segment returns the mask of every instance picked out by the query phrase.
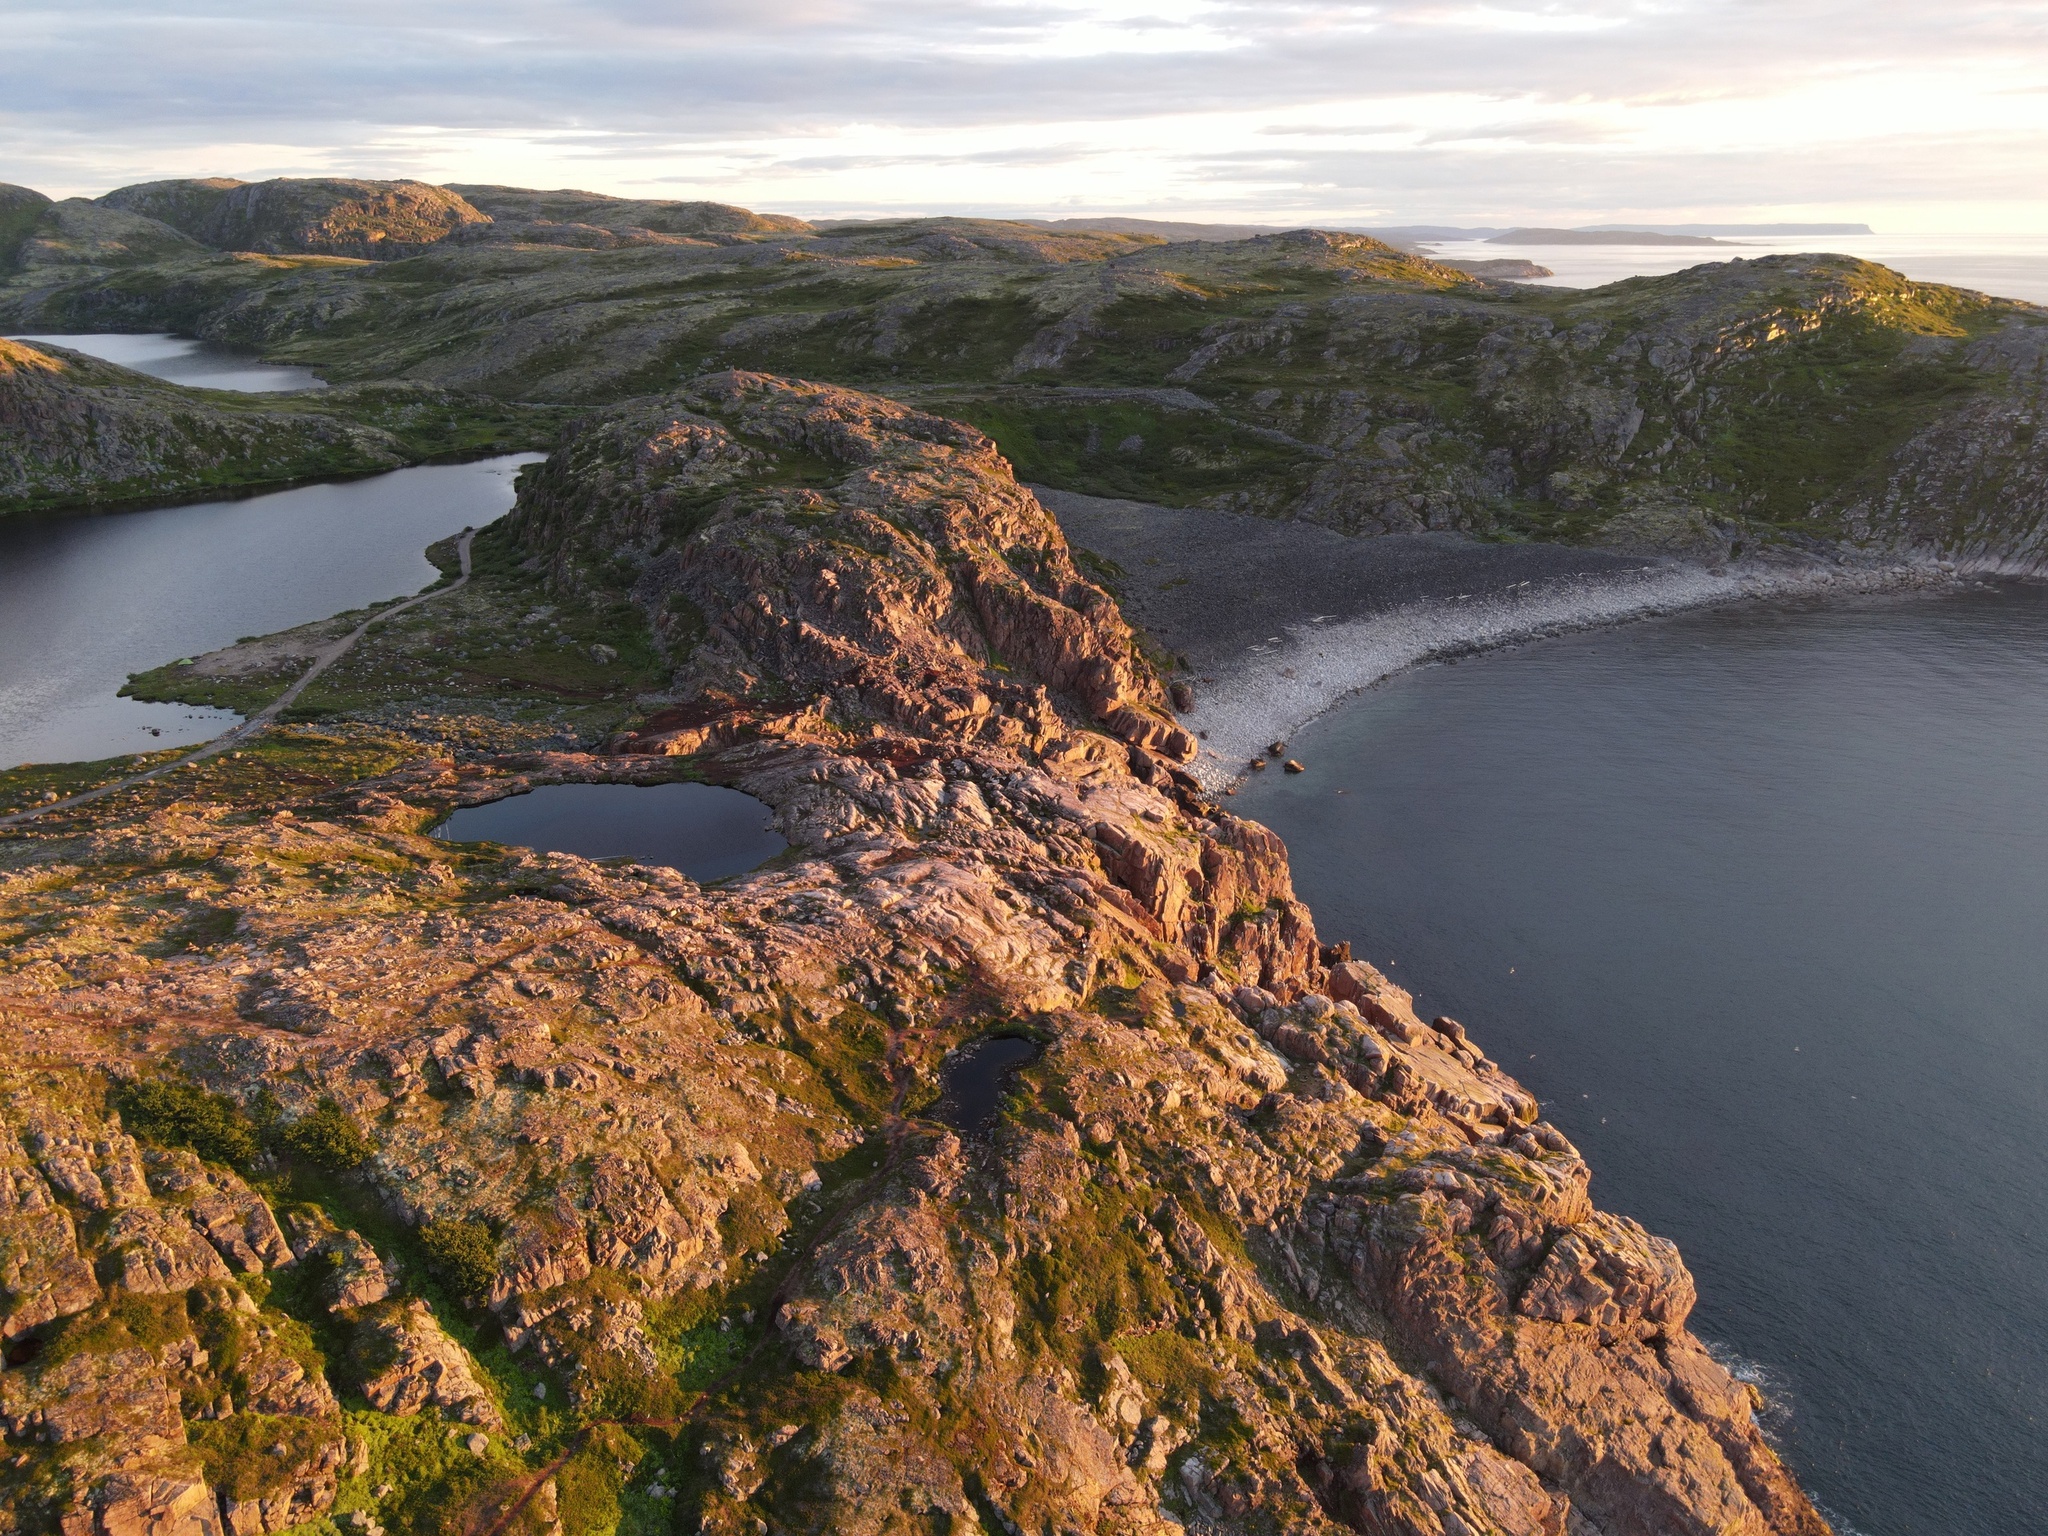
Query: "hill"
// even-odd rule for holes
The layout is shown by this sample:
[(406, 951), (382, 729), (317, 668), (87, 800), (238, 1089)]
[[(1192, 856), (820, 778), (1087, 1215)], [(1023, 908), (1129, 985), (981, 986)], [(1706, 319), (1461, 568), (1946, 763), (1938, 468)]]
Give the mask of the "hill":
[(187, 498), (272, 484), (377, 471), (440, 456), (526, 447), (549, 438), (557, 415), (415, 384), (367, 385), (293, 398), (182, 388), (61, 347), (37, 347), (0, 339), (0, 513)]
[(1827, 254), (1727, 260), (1593, 290), (1504, 288), (1362, 235), (1311, 231), (1173, 242), (1147, 232), (971, 219), (915, 219), (810, 227), (722, 207), (468, 187), (493, 212), (399, 262), (171, 249), (151, 259), (131, 237), (81, 240), (0, 282), (0, 323), (24, 329), (176, 329), (316, 368), (333, 381), (395, 380), (589, 409), (661, 390), (706, 368), (735, 365), (884, 390), (966, 417), (990, 433), (1026, 477), (1066, 489), (1310, 519), (1357, 534), (1424, 528), (1726, 555), (1772, 542), (1930, 548), (2035, 559), (2048, 455), (2022, 427), (2043, 404), (2038, 360), (2048, 318), (2033, 306), (1905, 279), (1877, 265)]

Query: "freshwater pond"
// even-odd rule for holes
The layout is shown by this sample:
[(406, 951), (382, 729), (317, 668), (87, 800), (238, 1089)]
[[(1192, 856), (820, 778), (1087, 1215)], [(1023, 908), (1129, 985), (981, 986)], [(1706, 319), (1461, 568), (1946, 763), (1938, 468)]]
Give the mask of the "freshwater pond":
[(2048, 589), (2011, 585), (1940, 598), (1874, 599), (1824, 610), (1743, 606), (1545, 642), (1394, 678), (1297, 733), (1288, 748), (1310, 771), (1257, 776), (1232, 804), (1282, 834), (1324, 939), (1345, 939), (1417, 994), (1420, 1011), (1458, 1016), (1589, 1156), (1596, 1199), (1677, 1240), (1699, 1281), (1698, 1333), (1750, 1367), (1784, 1412), (1776, 1424), (1789, 1460), (1844, 1531), (1876, 1536), (2033, 1536), (2042, 1530), (2048, 1382), (2048, 593)]
[(134, 334), (130, 333), (16, 335), (8, 338), (34, 345), (47, 344), (61, 346), (184, 386), (240, 392), (287, 392), (327, 387), (307, 368), (265, 364), (242, 354), (201, 341), (160, 333)]
[(314, 485), (245, 498), (110, 514), (0, 517), (0, 768), (31, 762), (83, 761), (208, 740), (237, 721), (232, 713), (118, 698), (117, 691), (133, 672), (419, 590), (439, 578), (423, 550), (467, 526), (482, 527), (511, 509), (517, 469), (544, 456), (520, 453), (458, 465), (421, 466), (339, 483)]
[(453, 842), (491, 842), (572, 854), (593, 860), (623, 858), (637, 863), (671, 867), (699, 881), (714, 881), (753, 870), (789, 846), (772, 825), (768, 806), (738, 790), (699, 783), (669, 783), (649, 786), (618, 784), (569, 784), (545, 786), (504, 799), (457, 810), (434, 830), (434, 835)]
[(941, 1094), (928, 1113), (929, 1117), (966, 1136), (985, 1131), (993, 1122), (1003, 1094), (1007, 1092), (1019, 1070), (1038, 1058), (1043, 1051), (1038, 1042), (1019, 1036), (996, 1036), (964, 1044), (948, 1055), (941, 1069)]

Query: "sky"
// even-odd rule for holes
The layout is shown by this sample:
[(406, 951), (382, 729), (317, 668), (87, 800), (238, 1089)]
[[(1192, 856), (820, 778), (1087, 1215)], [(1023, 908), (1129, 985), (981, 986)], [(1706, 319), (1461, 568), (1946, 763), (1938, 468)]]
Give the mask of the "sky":
[(637, 197), (706, 198), (812, 217), (907, 213), (1153, 217), (1326, 224), (1861, 221), (1890, 232), (2048, 233), (2048, 4), (2041, 0), (1395, 0), (1366, 4), (1279, 0), (453, 0), (0, 0), (0, 179), (72, 196), (157, 177), (339, 174), (583, 188)]

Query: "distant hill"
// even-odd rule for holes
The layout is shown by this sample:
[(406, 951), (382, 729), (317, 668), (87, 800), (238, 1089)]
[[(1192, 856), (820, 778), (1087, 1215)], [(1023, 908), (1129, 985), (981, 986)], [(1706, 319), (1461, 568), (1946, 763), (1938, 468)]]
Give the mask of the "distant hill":
[(351, 178), (280, 178), (251, 184), (224, 177), (151, 182), (120, 188), (95, 200), (102, 207), (156, 221), (214, 249), (279, 254), (313, 254), (387, 260), (416, 255), (468, 226), (487, 226), (491, 220), (452, 191), (411, 180), (374, 181)]

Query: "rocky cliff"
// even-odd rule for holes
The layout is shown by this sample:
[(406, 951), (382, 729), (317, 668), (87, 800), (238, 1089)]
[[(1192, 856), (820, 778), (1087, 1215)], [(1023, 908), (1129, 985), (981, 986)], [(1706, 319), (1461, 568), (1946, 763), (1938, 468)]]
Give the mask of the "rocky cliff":
[[(1475, 1038), (1316, 935), (1274, 836), (1205, 800), (1177, 770), (1187, 749), (1112, 602), (1076, 572), (1056, 526), (976, 429), (844, 389), (724, 372), (586, 424), (520, 496), (519, 551), (565, 604), (591, 592), (636, 604), (666, 647), (674, 704), (598, 752), (488, 757), (331, 720), (130, 803), (33, 824), (0, 840), (0, 1411), (10, 1442), (0, 1493), (18, 1527), (181, 1536), (281, 1530), (321, 1510), (368, 1531), (1365, 1531), (1381, 1536), (1759, 1536), (1826, 1529), (1757, 1431), (1751, 1398), (1686, 1331), (1694, 1285), (1673, 1245), (1595, 1207), (1586, 1163)], [(451, 808), (558, 781), (652, 782), (682, 775), (738, 786), (768, 804), (793, 850), (757, 872), (707, 886), (663, 868), (446, 844), (424, 834)], [(940, 1090), (970, 1045), (997, 1035), (1030, 1043), (988, 1119), (960, 1116)]]

